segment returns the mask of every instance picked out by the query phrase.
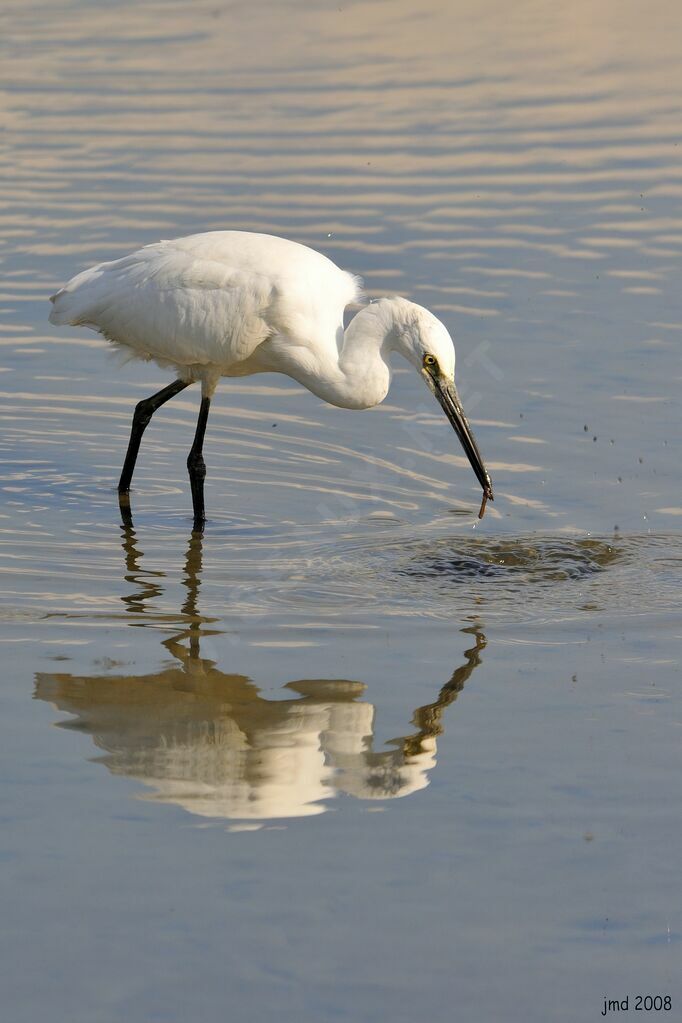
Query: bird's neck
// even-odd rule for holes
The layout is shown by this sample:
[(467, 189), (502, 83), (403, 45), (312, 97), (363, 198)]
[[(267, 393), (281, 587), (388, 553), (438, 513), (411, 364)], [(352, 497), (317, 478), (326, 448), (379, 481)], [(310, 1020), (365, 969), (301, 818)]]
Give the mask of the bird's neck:
[(306, 375), (297, 377), (308, 389), (330, 404), (351, 409), (364, 409), (373, 407), (383, 401), (388, 392), (391, 380), (391, 372), (388, 357), (393, 345), (393, 323), (377, 314), (375, 305), (370, 305), (358, 312), (346, 329), (340, 345), (331, 344), (322, 351), (317, 347), (315, 354), (315, 364)]
[(370, 408), (382, 402), (387, 395), (391, 382), (390, 353), (393, 347), (394, 327), (392, 320), (378, 314), (374, 305), (369, 305), (358, 312), (346, 329), (337, 365), (342, 375), (342, 388), (345, 392), (349, 408)]

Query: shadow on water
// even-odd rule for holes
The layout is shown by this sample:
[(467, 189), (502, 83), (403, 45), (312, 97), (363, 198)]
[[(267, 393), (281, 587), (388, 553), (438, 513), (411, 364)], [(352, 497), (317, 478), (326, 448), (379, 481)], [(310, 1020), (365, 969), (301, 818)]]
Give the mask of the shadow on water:
[[(291, 697), (267, 700), (249, 677), (222, 671), (214, 661), (201, 657), (201, 638), (221, 631), (210, 627), (219, 619), (202, 616), (198, 608), (203, 552), (202, 534), (194, 532), (188, 542), (183, 582), (187, 593), (181, 609), (183, 628), (162, 642), (176, 663), (153, 674), (77, 676), (63, 673), (38, 673), (35, 696), (76, 717), (59, 725), (87, 733), (104, 753), (100, 760), (112, 773), (139, 780), (153, 791), (145, 798), (177, 805), (200, 817), (253, 820), (299, 817), (325, 812), (324, 801), (344, 793), (365, 800), (401, 797), (426, 787), (436, 760), (436, 740), (443, 730), (443, 712), (454, 702), (480, 661), (487, 640), (477, 624), (462, 630), (474, 641), (432, 702), (413, 711), (411, 732), (390, 741), (386, 750), (374, 750), (375, 706), (361, 699), (367, 687), (361, 682), (341, 679), (295, 680), (282, 687)], [(150, 603), (163, 592), (164, 572), (144, 570), (134, 528), (129, 524), (122, 527), (127, 580), (135, 589), (122, 598), (136, 625)]]

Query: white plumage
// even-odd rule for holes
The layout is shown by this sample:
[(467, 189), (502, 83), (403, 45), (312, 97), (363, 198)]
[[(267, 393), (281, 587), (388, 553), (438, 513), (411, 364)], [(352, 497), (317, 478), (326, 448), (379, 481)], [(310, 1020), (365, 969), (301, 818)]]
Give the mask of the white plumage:
[(202, 383), (202, 405), (195, 440), (188, 461), (197, 529), (204, 522), (202, 445), (210, 401), (220, 378), (278, 371), (295, 379), (324, 400), (340, 407), (359, 409), (375, 406), (385, 398), (390, 385), (390, 352), (397, 351), (410, 361), (430, 385), (456, 430), (487, 497), (492, 498), (492, 488), (454, 387), (455, 350), (445, 326), (429, 311), (402, 298), (383, 299), (360, 310), (344, 332), (343, 318), (346, 307), (360, 298), (359, 280), (318, 252), (294, 242), (273, 236), (233, 231), (216, 231), (149, 245), (123, 258), (100, 264), (77, 275), (52, 297), (51, 323), (87, 326), (101, 333), (126, 354), (175, 369), (178, 381), (138, 405), (118, 493), (127, 495), (143, 431), (158, 407), (193, 381)]
[[(184, 380), (211, 380), (213, 388), (220, 375), (243, 375), (260, 370), (269, 361), (259, 349), (271, 337), (281, 335), (317, 346), (330, 345), (330, 355), (336, 355), (336, 335), (346, 306), (359, 298), (359, 281), (310, 248), (276, 237), (243, 232), (217, 231), (149, 245), (122, 259), (97, 265), (77, 275), (52, 298), (51, 323), (89, 326), (138, 357), (177, 367)], [(256, 355), (252, 368), (246, 364)]]

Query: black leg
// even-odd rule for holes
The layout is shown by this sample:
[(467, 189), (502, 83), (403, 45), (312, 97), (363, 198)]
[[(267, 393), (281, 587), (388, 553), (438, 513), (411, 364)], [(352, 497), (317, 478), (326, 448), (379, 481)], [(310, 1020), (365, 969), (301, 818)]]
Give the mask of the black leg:
[(206, 474), (206, 468), (202, 453), (203, 443), (210, 406), (210, 398), (203, 397), (201, 403), (194, 440), (187, 461), (192, 494), (194, 517), (194, 531), (202, 531), (205, 523), (204, 496), (204, 481)]
[(129, 490), (143, 434), (155, 411), (165, 403), (189, 385), (181, 380), (177, 380), (150, 397), (139, 402), (135, 409), (128, 448), (118, 487), (118, 495), (127, 495)]

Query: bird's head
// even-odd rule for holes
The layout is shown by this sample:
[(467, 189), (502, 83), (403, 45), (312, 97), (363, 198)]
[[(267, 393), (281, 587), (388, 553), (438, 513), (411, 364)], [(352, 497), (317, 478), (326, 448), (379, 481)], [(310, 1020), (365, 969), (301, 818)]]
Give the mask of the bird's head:
[(444, 324), (428, 310), (403, 298), (382, 299), (376, 306), (382, 306), (381, 315), (391, 322), (391, 327), (387, 334), (392, 350), (399, 352), (415, 367), (437, 399), (455, 431), (483, 490), (484, 500), (481, 511), (482, 515), (486, 500), (493, 500), (492, 484), (473, 434), (465, 415), (455, 385), (455, 351), (453, 342)]

